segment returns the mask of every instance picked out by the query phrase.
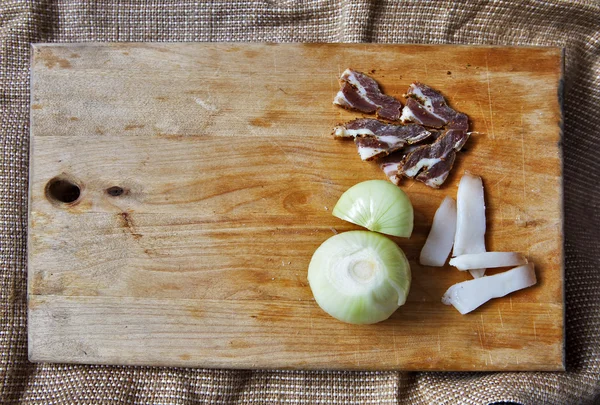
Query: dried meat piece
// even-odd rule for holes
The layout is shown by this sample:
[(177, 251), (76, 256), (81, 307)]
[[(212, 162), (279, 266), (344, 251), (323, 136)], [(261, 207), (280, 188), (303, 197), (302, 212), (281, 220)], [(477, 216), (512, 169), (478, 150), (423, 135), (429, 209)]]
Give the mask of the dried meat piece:
[(435, 90), (419, 82), (411, 84), (405, 96), (407, 99), (406, 105), (403, 109), (400, 119), (404, 122), (415, 122), (427, 126), (438, 128), (442, 127), (447, 124), (458, 114), (455, 110), (448, 106), (443, 96)]
[(366, 113), (376, 113), (378, 117), (395, 122), (399, 119), (402, 107), (401, 102), (393, 97), (382, 93), (376, 81), (370, 77), (360, 72), (355, 71), (351, 69), (346, 69), (340, 78), (341, 88), (335, 97), (333, 103), (349, 109), (357, 110)]
[(437, 163), (429, 167), (421, 172), (416, 176), (416, 180), (420, 181), (424, 183), (428, 186), (434, 188), (438, 188), (444, 183), (448, 176), (451, 169), (452, 169), (456, 156), (456, 151), (452, 151)]
[(334, 100), (334, 104), (368, 113), (376, 112), (379, 117), (392, 121), (399, 120), (413, 123), (404, 126), (392, 124), (373, 119), (358, 119), (334, 128), (334, 136), (338, 138), (354, 138), (361, 160), (378, 159), (378, 163), (388, 178), (395, 184), (399, 184), (402, 176), (414, 178), (433, 188), (438, 188), (447, 178), (456, 158), (456, 152), (462, 148), (469, 137), (467, 116), (449, 107), (444, 98), (439, 92), (419, 82), (412, 83), (406, 94), (407, 102), (403, 110), (399, 101), (382, 93), (375, 80), (364, 74), (347, 68), (340, 78), (341, 88)]
[(466, 114), (462, 113), (456, 113), (454, 117), (448, 122), (448, 124), (447, 128), (453, 130), (463, 131), (467, 132), (469, 128), (468, 117)]
[(362, 160), (372, 160), (378, 157), (382, 157), (402, 148), (408, 144), (413, 144), (421, 141), (431, 136), (431, 133), (423, 127), (417, 124), (401, 125), (396, 125), (373, 119), (356, 119), (345, 124), (335, 127), (333, 133), (336, 138), (347, 138), (354, 137), (355, 142)]
[(396, 185), (399, 185), (401, 181), (401, 175), (399, 174), (399, 170), (402, 166), (402, 162), (409, 153), (421, 147), (421, 145), (410, 145), (412, 146), (407, 146), (400, 150), (394, 152), (378, 160), (378, 164), (390, 181)]
[(399, 172), (407, 177), (414, 178), (433, 188), (438, 188), (447, 178), (455, 160), (457, 151), (463, 147), (469, 136), (466, 130), (453, 128), (464, 128), (465, 124), (468, 126), (468, 119), (466, 115), (459, 113), (455, 120), (450, 123), (448, 130), (431, 144), (422, 146), (408, 154), (400, 167)]
[[(398, 171), (402, 161), (395, 161), (392, 158), (391, 161), (385, 162), (379, 162), (380, 167), (391, 182), (396, 185), (400, 185), (401, 178), (402, 177), (398, 175)], [(401, 156), (404, 157), (404, 155)]]
[(409, 98), (406, 103), (405, 107), (403, 108), (402, 113), (400, 120), (404, 123), (413, 122), (429, 127), (435, 128), (439, 128), (443, 127), (446, 123), (441, 119), (432, 114), (422, 105), (417, 101), (415, 99)]
[[(390, 144), (383, 142), (377, 138), (369, 136), (359, 136), (354, 139), (360, 158), (364, 161), (368, 161), (376, 159), (376, 158), (388, 155), (390, 150), (398, 144)], [(404, 144), (403, 142), (399, 148), (401, 148)]]
[(335, 127), (333, 133), (334, 137), (355, 137), (361, 135), (367, 135), (379, 137), (391, 136), (392, 137), (398, 137), (406, 140), (406, 143), (412, 144), (422, 141), (431, 135), (431, 131), (427, 130), (422, 126), (417, 124), (399, 125), (389, 123), (375, 119), (365, 118), (360, 118)]
[(468, 127), (468, 117), (462, 113), (458, 113), (448, 124), (447, 128), (448, 128), (445, 134), (446, 136), (450, 137), (452, 144), (453, 149), (456, 151), (460, 151), (468, 139), (469, 138)]

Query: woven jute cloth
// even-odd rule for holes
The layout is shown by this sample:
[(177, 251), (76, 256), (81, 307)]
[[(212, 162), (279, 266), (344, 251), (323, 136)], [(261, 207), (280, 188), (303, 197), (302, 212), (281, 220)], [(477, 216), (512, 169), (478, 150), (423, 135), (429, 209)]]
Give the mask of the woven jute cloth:
[[(286, 403), (303, 404), (486, 404), (507, 400), (525, 404), (600, 404), (600, 158), (600, 2), (596, 0), (581, 1), (551, 0), (544, 1), (486, 0), (460, 2), (438, 1), (274, 1), (115, 1), (27, 1), (5, 0), (0, 2), (0, 134), (2, 144), (0, 174), (0, 258), (1, 264), (0, 401), (7, 403), (65, 404), (75, 403), (96, 404)], [(37, 364), (28, 363), (26, 331), (26, 259), (30, 43), (37, 42), (89, 42), (94, 41), (257, 41), (284, 42), (353, 42), (526, 45), (566, 47), (564, 115), (564, 189), (566, 277), (566, 373), (462, 373), (237, 371), (198, 369)]]

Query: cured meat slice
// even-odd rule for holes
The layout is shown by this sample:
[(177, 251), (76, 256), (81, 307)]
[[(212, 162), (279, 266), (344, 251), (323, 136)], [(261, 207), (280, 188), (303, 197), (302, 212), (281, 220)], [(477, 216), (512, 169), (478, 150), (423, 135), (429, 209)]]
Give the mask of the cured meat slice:
[(439, 188), (445, 181), (449, 174), (449, 173), (453, 166), (456, 156), (455, 151), (451, 151), (448, 155), (443, 158), (437, 163), (430, 166), (425, 170), (421, 172), (416, 176), (415, 179), (424, 183), (428, 186), (434, 188)]
[(469, 136), (466, 130), (462, 130), (466, 124), (468, 127), (468, 117), (463, 114), (459, 114), (449, 125), (448, 130), (431, 144), (421, 146), (407, 155), (398, 171), (406, 177), (414, 178), (433, 188), (439, 188), (447, 178), (452, 167), (456, 156), (456, 151), (460, 150), (466, 142)]
[(333, 133), (336, 138), (347, 138), (354, 137), (355, 142), (362, 160), (372, 160), (378, 157), (382, 157), (402, 148), (408, 144), (413, 144), (421, 141), (431, 136), (430, 132), (420, 125), (416, 124), (402, 125), (396, 125), (387, 123), (374, 119), (356, 119), (345, 124), (335, 127)]
[(430, 136), (431, 132), (422, 126), (417, 124), (399, 125), (389, 123), (375, 119), (363, 118), (359, 118), (348, 122), (342, 125), (335, 126), (333, 133), (335, 137), (355, 137), (361, 135), (367, 135), (379, 137), (390, 136), (406, 139), (407, 143), (411, 144), (419, 142)]
[(354, 138), (361, 160), (378, 160), (379, 165), (391, 182), (398, 185), (402, 176), (416, 179), (433, 188), (438, 188), (445, 182), (456, 158), (456, 152), (462, 148), (469, 137), (467, 116), (449, 107), (444, 98), (439, 92), (419, 82), (412, 83), (405, 95), (407, 101), (404, 109), (398, 100), (382, 93), (376, 81), (367, 75), (347, 68), (340, 77), (341, 88), (334, 99), (334, 103), (343, 107), (369, 113), (376, 113), (378, 117), (390, 121), (400, 120), (408, 125), (397, 125), (374, 119), (358, 119), (339, 126), (334, 129), (334, 137), (339, 138)]
[(404, 150), (400, 150), (378, 160), (378, 162), (380, 167), (383, 171), (390, 181), (396, 185), (400, 185), (401, 177), (399, 174), (399, 170), (401, 166), (402, 162), (406, 155), (406, 153)]
[(458, 113), (453, 120), (448, 123), (447, 130), (445, 134), (447, 136), (451, 139), (452, 146), (455, 151), (460, 151), (468, 139), (469, 138), (468, 127), (468, 117), (462, 113)]
[(439, 128), (445, 125), (453, 119), (457, 114), (455, 110), (448, 106), (444, 98), (440, 93), (425, 85), (419, 82), (411, 84), (405, 96), (407, 99), (406, 105), (403, 109), (400, 119), (404, 122), (415, 122), (429, 127)]
[(466, 114), (462, 113), (456, 113), (454, 117), (448, 122), (448, 124), (447, 128), (452, 130), (461, 131), (468, 131), (469, 128), (468, 117)]
[(402, 111), (402, 116), (401, 114), (400, 120), (405, 123), (409, 122), (413, 122), (429, 127), (435, 128), (439, 128), (443, 127), (446, 123), (441, 119), (432, 114), (422, 105), (414, 99), (410, 98), (406, 102), (406, 104)]
[(355, 71), (351, 69), (346, 69), (340, 78), (341, 88), (335, 97), (333, 103), (349, 109), (357, 110), (366, 113), (376, 113), (380, 118), (392, 121), (396, 121), (399, 119), (402, 107), (401, 102), (393, 97), (382, 93), (376, 81), (370, 77), (360, 72)]
[(395, 150), (401, 148), (405, 143), (401, 141), (400, 143), (393, 141), (389, 143), (382, 141), (375, 137), (367, 136), (359, 136), (354, 139), (360, 157), (364, 161), (369, 161), (388, 154), (390, 150)]
[[(400, 184), (402, 178), (399, 172), (403, 161), (408, 154), (422, 146), (423, 145), (411, 145), (403, 148), (388, 155), (378, 160), (379, 166), (383, 171), (390, 181), (396, 185)], [(431, 139), (431, 137), (426, 139), (427, 140)], [(432, 132), (432, 136), (434, 135)]]

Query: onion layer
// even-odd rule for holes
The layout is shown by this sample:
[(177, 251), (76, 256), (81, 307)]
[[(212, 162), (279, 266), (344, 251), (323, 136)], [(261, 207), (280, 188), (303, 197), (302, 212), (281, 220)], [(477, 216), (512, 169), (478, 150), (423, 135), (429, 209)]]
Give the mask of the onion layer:
[(412, 205), (407, 195), (399, 188), (390, 182), (382, 180), (371, 180), (359, 183), (347, 190), (340, 198), (333, 209), (332, 214), (341, 219), (364, 227), (372, 231), (400, 237), (408, 237), (412, 234), (414, 217)]

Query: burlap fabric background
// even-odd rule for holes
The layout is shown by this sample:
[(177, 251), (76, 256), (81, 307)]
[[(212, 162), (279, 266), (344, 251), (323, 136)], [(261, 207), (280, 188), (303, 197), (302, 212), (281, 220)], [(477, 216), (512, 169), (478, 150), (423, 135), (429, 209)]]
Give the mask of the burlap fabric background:
[[(414, 404), (485, 404), (503, 400), (529, 404), (600, 404), (600, 168), (600, 1), (552, 1), (483, 0), (462, 2), (436, 1), (226, 1), (101, 1), (87, 3), (82, 1), (4, 0), (0, 2), (0, 103), (2, 155), (0, 171), (0, 258), (1, 268), (0, 395), (5, 403), (65, 404), (69, 403), (176, 404), (205, 403), (383, 404), (400, 402)], [(149, 368), (30, 364), (27, 359), (26, 320), (26, 228), (28, 160), (29, 44), (33, 42), (84, 42), (88, 41), (220, 41), (444, 43), (522, 45), (548, 45), (566, 47), (564, 154), (565, 214), (567, 373), (457, 373), (231, 371), (195, 369)]]

